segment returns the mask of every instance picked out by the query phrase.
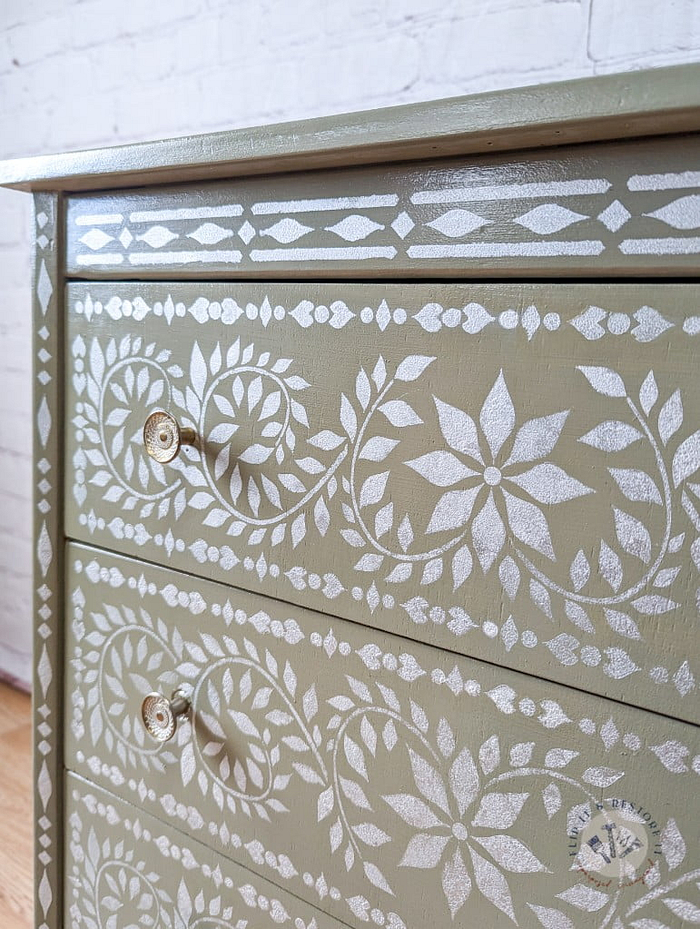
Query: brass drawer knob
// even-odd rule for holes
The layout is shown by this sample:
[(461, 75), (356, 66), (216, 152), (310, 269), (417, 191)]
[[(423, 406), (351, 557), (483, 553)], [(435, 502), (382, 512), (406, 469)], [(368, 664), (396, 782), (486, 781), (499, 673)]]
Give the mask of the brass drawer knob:
[(190, 700), (183, 691), (175, 689), (170, 700), (158, 693), (150, 693), (143, 700), (141, 711), (143, 723), (149, 735), (157, 741), (164, 742), (172, 738), (175, 732), (178, 718), (186, 714), (190, 706)]
[(143, 434), (144, 442), (147, 454), (162, 465), (171, 462), (178, 454), (182, 445), (192, 445), (196, 440), (196, 434), (194, 429), (180, 426), (173, 416), (164, 411), (156, 411), (149, 415), (144, 425)]

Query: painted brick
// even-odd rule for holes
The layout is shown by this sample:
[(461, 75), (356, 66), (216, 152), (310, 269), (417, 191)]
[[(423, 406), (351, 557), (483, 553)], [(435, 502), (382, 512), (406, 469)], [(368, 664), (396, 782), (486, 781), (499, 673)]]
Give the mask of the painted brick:
[(0, 32), (17, 25), (29, 23), (33, 23), (42, 18), (65, 10), (67, 0), (2, 0), (0, 7)]
[[(48, 117), (48, 131), (51, 139), (62, 140), (72, 137), (74, 141), (68, 145), (64, 142), (62, 147), (75, 147), (96, 146), (100, 144), (113, 144), (117, 141), (114, 135), (114, 128), (116, 116), (116, 105), (113, 99), (94, 93), (66, 101), (64, 105), (57, 106), (52, 109)], [(86, 113), (90, 114), (89, 120), (84, 117)]]
[[(253, 4), (223, 4), (219, 14), (220, 28), (218, 55), (223, 72), (233, 78), (240, 67), (257, 62), (267, 57), (268, 34), (258, 8)], [(279, 67), (288, 57), (285, 53), (279, 56), (276, 63)], [(266, 78), (269, 84), (275, 71), (271, 68)], [(207, 70), (216, 67), (216, 62), (211, 62)]]
[[(459, 3), (446, 3), (442, 0), (385, 0), (384, 7), (384, 13), (387, 23), (392, 26), (399, 26), (410, 23), (411, 20), (424, 20), (435, 17), (439, 13), (439, 19), (453, 19), (459, 11)], [(468, 3), (461, 8), (465, 11), (468, 7)], [(487, 6), (491, 8), (495, 5), (491, 3)], [(470, 13), (474, 14), (474, 4)]]
[(23, 23), (12, 28), (7, 32), (12, 57), (23, 66), (58, 53), (68, 48), (69, 42), (64, 20), (61, 16), (50, 16), (32, 23)]
[[(268, 0), (264, 3), (219, 0), (0, 0), (0, 157), (109, 144), (381, 106), (617, 70), (700, 60), (700, 0), (452, 0)], [(0, 604), (0, 668), (28, 680), (30, 664), (31, 530), (28, 408), (31, 393), (29, 275), (31, 204), (28, 196), (0, 190), (0, 339), (11, 358), (0, 364), (0, 410), (7, 425), (0, 432), (0, 510), (12, 515), (11, 533), (0, 529), (0, 584), (7, 593)]]
[(17, 65), (13, 65), (13, 55), (7, 31), (0, 33), (0, 76), (11, 73)]
[(123, 3), (115, 3), (111, 0), (89, 0), (79, 4), (74, 3), (68, 17), (72, 47), (77, 50), (84, 49), (103, 44), (107, 44), (127, 33), (128, 11)]
[(27, 516), (27, 505), (29, 501), (25, 498), (10, 494), (3, 495), (3, 505), (0, 509), (0, 531), (10, 536), (14, 536), (18, 528), (24, 524)]
[[(97, 64), (88, 52), (79, 54), (57, 55), (39, 61), (22, 70), (26, 80), (29, 84), (31, 97), (38, 104), (50, 104), (55, 108), (61, 108), (69, 100), (78, 100), (95, 91), (95, 81), (97, 73)], [(89, 120), (84, 120), (79, 124), (72, 127), (72, 134), (80, 133), (82, 127), (88, 124)]]
[[(446, 81), (471, 80), (494, 74), (508, 75), (513, 83), (523, 83), (515, 75), (532, 74), (576, 62), (585, 40), (587, 20), (585, 10), (579, 2), (550, 3), (540, 1), (527, 6), (500, 10), (436, 25), (430, 29), (426, 38), (428, 53), (424, 58), (424, 77), (432, 84)], [(504, 36), (517, 37), (517, 41), (504, 40)], [(469, 55), (463, 54), (468, 47)]]
[(26, 209), (25, 196), (18, 192), (3, 190), (0, 195), (0, 209), (2, 213), (2, 221), (0, 225), (0, 247), (9, 249), (10, 246), (17, 245), (23, 242), (27, 230), (25, 225)]
[[(384, 5), (372, 0), (356, 0), (352, 3), (324, 4), (319, 12), (325, 33), (331, 37), (338, 36), (343, 37), (357, 33), (372, 34), (388, 20), (385, 14), (387, 0)], [(446, 15), (450, 4), (442, 1), (441, 5)], [(431, 4), (436, 0), (425, 0)]]
[(206, 10), (206, 5), (203, 0), (148, 0), (148, 2), (138, 2), (138, 0), (129, 0), (125, 3), (118, 5), (128, 34), (138, 39), (151, 31), (159, 30), (173, 23), (188, 19), (193, 20)]
[(663, 3), (658, 3), (653, 0), (597, 0), (592, 6), (591, 27), (589, 47), (591, 57), (596, 61), (637, 59), (643, 55), (649, 56), (661, 52), (677, 52), (700, 45), (700, 14), (695, 0), (667, 0)]
[[(174, 72), (178, 74), (200, 74), (218, 66), (220, 62), (220, 48), (224, 18), (218, 15), (207, 15), (194, 18), (178, 25), (170, 39), (170, 53)], [(242, 44), (245, 40), (240, 31), (240, 21), (231, 37), (233, 46)]]
[[(115, 123), (119, 130), (120, 141), (125, 140), (151, 139), (170, 135), (177, 132), (189, 132), (188, 120), (192, 112), (198, 112), (198, 125), (203, 126), (201, 114), (198, 108), (201, 102), (198, 79), (195, 75), (152, 84), (134, 85), (131, 96), (115, 95)], [(154, 114), (166, 114), (160, 116), (158, 124), (154, 127)]]

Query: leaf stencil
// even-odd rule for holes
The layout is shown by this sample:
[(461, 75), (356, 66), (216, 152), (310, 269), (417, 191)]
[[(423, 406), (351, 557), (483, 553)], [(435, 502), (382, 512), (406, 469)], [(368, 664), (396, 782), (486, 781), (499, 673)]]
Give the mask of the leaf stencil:
[(390, 475), (390, 471), (386, 471), (371, 476), (366, 479), (361, 488), (359, 504), (361, 508), (378, 503), (384, 495), (388, 479)]
[(441, 877), (442, 887), (453, 919), (456, 914), (466, 901), (471, 893), (472, 883), (464, 863), (460, 850), (456, 849), (451, 859), (445, 863)]
[(683, 421), (683, 408), (680, 391), (676, 390), (663, 405), (659, 413), (658, 422), (659, 435), (664, 445), (666, 445), (670, 439), (680, 427)]
[(449, 491), (441, 496), (432, 513), (426, 532), (431, 533), (458, 529), (464, 526), (470, 518), (475, 501), (480, 489), (476, 487), (469, 490), (459, 491)]
[(549, 871), (530, 850), (526, 845), (511, 836), (497, 834), (487, 837), (475, 837), (475, 841), (481, 845), (501, 867), (510, 872), (517, 873), (527, 873)]
[(465, 466), (455, 455), (448, 451), (438, 450), (426, 454), (418, 458), (406, 462), (406, 465), (426, 479), (432, 485), (442, 487), (448, 487), (466, 479), (475, 476), (478, 472)]
[(422, 421), (411, 406), (405, 400), (390, 400), (380, 405), (379, 409), (393, 426), (403, 428), (410, 426), (422, 424)]
[(506, 879), (496, 867), (478, 854), (474, 849), (470, 847), (470, 855), (473, 865), (476, 884), (482, 894), (495, 906), (509, 917), (516, 922), (511, 895)]
[(483, 828), (504, 829), (510, 828), (517, 820), (525, 802), (529, 798), (529, 793), (500, 793), (497, 792), (483, 795), (472, 825)]
[(531, 469), (509, 479), (528, 493), (538, 502), (551, 505), (567, 501), (594, 492), (591, 488), (571, 476), (560, 467), (548, 462), (534, 465)]
[(412, 355), (408, 357), (401, 362), (396, 370), (395, 379), (404, 382), (409, 382), (417, 380), (431, 363), (437, 359), (433, 356)]
[(375, 436), (366, 442), (359, 455), (360, 459), (378, 462), (383, 461), (399, 443), (399, 440), (389, 438), (380, 436)]
[(450, 448), (472, 458), (483, 465), (483, 460), (479, 444), (477, 428), (472, 418), (465, 412), (442, 401), (436, 397), (433, 397), (438, 415), (439, 424), (444, 438)]
[(565, 422), (570, 412), (569, 410), (532, 419), (523, 424), (517, 432), (511, 453), (505, 465), (534, 461), (551, 453), (559, 438)]
[(637, 519), (617, 508), (613, 508), (617, 538), (623, 550), (629, 554), (641, 559), (647, 565), (651, 559), (652, 544), (650, 534), (644, 525)]
[(501, 370), (494, 385), (485, 400), (480, 413), (480, 423), (493, 457), (497, 455), (505, 441), (511, 433), (515, 424), (515, 410)]
[(695, 473), (700, 467), (700, 429), (682, 442), (678, 447), (674, 455), (672, 465), (672, 472), (674, 488), (676, 488), (687, 478)]
[(627, 392), (623, 381), (619, 374), (607, 367), (589, 366), (578, 366), (578, 370), (582, 372), (594, 390), (606, 396), (621, 398), (627, 396)]
[(544, 929), (576, 929), (575, 925), (568, 916), (558, 909), (527, 903), (528, 907), (534, 912)]
[(629, 500), (635, 502), (644, 502), (662, 505), (662, 498), (657, 486), (649, 474), (638, 469), (624, 468), (608, 468), (609, 472), (625, 497)]
[(646, 377), (640, 388), (639, 401), (647, 417), (655, 404), (658, 398), (658, 388), (653, 371), (650, 371)]
[(605, 452), (615, 452), (623, 450), (643, 438), (642, 433), (636, 428), (624, 422), (611, 420), (601, 423), (579, 439), (579, 441)]

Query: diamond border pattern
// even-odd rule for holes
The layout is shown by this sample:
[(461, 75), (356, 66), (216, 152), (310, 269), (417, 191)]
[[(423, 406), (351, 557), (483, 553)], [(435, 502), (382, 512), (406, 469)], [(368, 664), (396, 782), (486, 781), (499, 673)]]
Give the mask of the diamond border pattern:
[(694, 255), (700, 254), (700, 172), (690, 169), (698, 145), (691, 140), (681, 154), (674, 140), (649, 143), (619, 143), (593, 150), (574, 148), (525, 155), (517, 167), (492, 157), (404, 166), (389, 170), (356, 168), (320, 175), (310, 182), (304, 172), (263, 179), (249, 178), (207, 186), (189, 185), (161, 190), (128, 190), (116, 196), (97, 194), (70, 199), (68, 207), (68, 261), (70, 272), (81, 276), (138, 274), (152, 277), (160, 269), (185, 273), (204, 268), (238, 274), (295, 276), (295, 266), (318, 269), (363, 267), (395, 273), (423, 267), (445, 271), (499, 267), (545, 270), (597, 274), (606, 269), (625, 274), (641, 267), (653, 271), (691, 268)]
[(35, 237), (33, 276), (34, 362), (34, 475), (35, 481), (34, 504), (34, 654), (33, 711), (34, 715), (35, 925), (38, 929), (58, 929), (61, 924), (62, 854), (61, 705), (61, 639), (60, 635), (62, 578), (61, 509), (62, 476), (60, 448), (61, 352), (59, 248), (57, 238), (61, 208), (61, 196), (49, 193), (36, 193), (35, 198)]

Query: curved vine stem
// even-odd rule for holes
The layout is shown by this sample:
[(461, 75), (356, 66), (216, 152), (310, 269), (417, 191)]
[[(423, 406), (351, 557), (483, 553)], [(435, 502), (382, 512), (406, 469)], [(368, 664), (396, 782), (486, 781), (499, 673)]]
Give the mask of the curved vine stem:
[(406, 721), (399, 713), (388, 708), (372, 706), (357, 707), (343, 722), (338, 730), (332, 755), (333, 783), (338, 801), (339, 812), (350, 841), (357, 855), (364, 860), (357, 841), (352, 832), (342, 799), (342, 794), (338, 780), (337, 756), (342, 738), (351, 722), (357, 717), (372, 713), (388, 717), (406, 728), (412, 734), (417, 737), (435, 761), (439, 763), (439, 757), (427, 739), (417, 728)]
[[(257, 662), (251, 659), (240, 656), (223, 657), (205, 670), (210, 674), (222, 666), (231, 664), (240, 665), (253, 669), (270, 684), (282, 699), (290, 713), (305, 736), (325, 780), (328, 781), (328, 774), (324, 762), (306, 725), (299, 715), (294, 704), (280, 686), (278, 681), (264, 668)], [(265, 800), (269, 795), (272, 785), (271, 764), (268, 757), (269, 782), (267, 790), (258, 797), (254, 798), (234, 790), (226, 785), (212, 772), (212, 776), (223, 789), (237, 797), (252, 802), (260, 802)], [(203, 685), (203, 679), (200, 679), (194, 689), (192, 699), (192, 706), (195, 707), (197, 698)], [(201, 756), (201, 752), (197, 749), (202, 763), (210, 770)]]
[(378, 407), (390, 390), (396, 383), (393, 377), (378, 395), (375, 401), (369, 409), (358, 432), (354, 447), (350, 468), (350, 494), (354, 515), (366, 538), (378, 552), (395, 560), (405, 563), (423, 562), (442, 555), (457, 544), (467, 535), (468, 527), (458, 536), (454, 538), (444, 545), (427, 552), (410, 555), (393, 551), (383, 546), (379, 541), (375, 539), (361, 516), (355, 488), (355, 475), (358, 456), (367, 427)]
[(586, 603), (604, 606), (622, 603), (640, 592), (657, 572), (667, 553), (671, 533), (672, 515), (671, 490), (667, 471), (657, 442), (646, 422), (628, 396), (627, 402), (632, 412), (645, 434), (653, 450), (662, 483), (666, 516), (664, 534), (657, 557), (642, 579), (624, 591), (611, 597), (599, 598), (578, 594), (563, 588), (542, 572), (517, 548), (513, 549), (520, 560), (540, 582), (551, 590), (567, 599), (580, 603)]
[[(304, 507), (329, 481), (347, 455), (348, 449), (346, 445), (320, 479), (290, 508), (275, 516), (261, 519), (243, 514), (229, 501), (222, 496), (210, 473), (206, 455), (201, 453), (202, 466), (206, 475), (208, 486), (222, 507), (234, 517), (248, 526), (267, 527), (275, 525), (292, 516)], [(241, 372), (256, 373), (270, 378), (277, 383), (284, 395), (287, 406), (285, 423), (273, 448), (277, 448), (289, 423), (291, 399), (283, 381), (273, 373), (255, 366), (240, 366), (224, 373), (215, 380), (208, 390), (202, 402), (202, 411), (200, 415), (199, 430), (203, 434), (205, 410), (215, 387), (225, 378)]]
[[(104, 666), (108, 648), (117, 637), (125, 633), (134, 632), (138, 635), (150, 635), (162, 646), (163, 650), (169, 654), (174, 665), (177, 659), (174, 652), (153, 629), (145, 628), (134, 623), (117, 627), (107, 637), (102, 646), (97, 668), (98, 676), (98, 681), (102, 682), (104, 675)], [(158, 745), (150, 749), (140, 746), (135, 746), (118, 730), (104, 704), (100, 686), (99, 698), (104, 717), (107, 724), (117, 739), (128, 748), (148, 757), (157, 757), (162, 746)]]
[(94, 886), (94, 907), (101, 929), (103, 925), (100, 914), (102, 899), (99, 893), (99, 883), (103, 874), (110, 865), (115, 865), (132, 873), (137, 878), (142, 881), (150, 889), (152, 898), (155, 902), (157, 909), (157, 915), (153, 925), (161, 925), (162, 911), (161, 902), (153, 884), (148, 878), (146, 874), (133, 865), (117, 859), (112, 859), (101, 864), (95, 875)]
[[(506, 772), (491, 779), (485, 786), (486, 790), (504, 781), (516, 777), (545, 775), (552, 780), (559, 780), (581, 791), (594, 806), (598, 801), (596, 797), (577, 780), (558, 771), (545, 768), (522, 768), (515, 771)], [(613, 896), (608, 907), (605, 917), (598, 929), (605, 929), (615, 914), (621, 893), (619, 889)]]
[(554, 780), (562, 781), (584, 793), (588, 800), (594, 803), (598, 802), (594, 794), (590, 793), (588, 789), (575, 779), (558, 771), (552, 769), (544, 768), (523, 767), (512, 771), (508, 771), (493, 778), (486, 783), (485, 789), (489, 789), (503, 781), (518, 777), (529, 776), (546, 776)]
[(648, 903), (662, 896), (668, 892), (686, 883), (700, 879), (700, 869), (696, 869), (674, 880), (655, 888), (632, 904), (625, 914), (628, 917)]
[(113, 365), (106, 374), (100, 387), (99, 422), (99, 432), (102, 451), (107, 465), (116, 481), (128, 492), (145, 501), (154, 502), (170, 495), (181, 484), (181, 478), (179, 478), (163, 490), (155, 494), (145, 494), (141, 491), (136, 490), (121, 477), (114, 465), (111, 456), (107, 450), (107, 444), (104, 432), (105, 419), (104, 412), (104, 399), (107, 385), (115, 373), (121, 368), (133, 363), (140, 362), (156, 368), (163, 377), (168, 393), (168, 405), (170, 405), (171, 397), (171, 387), (167, 373), (159, 364), (151, 359), (145, 359), (138, 356), (132, 356)]

